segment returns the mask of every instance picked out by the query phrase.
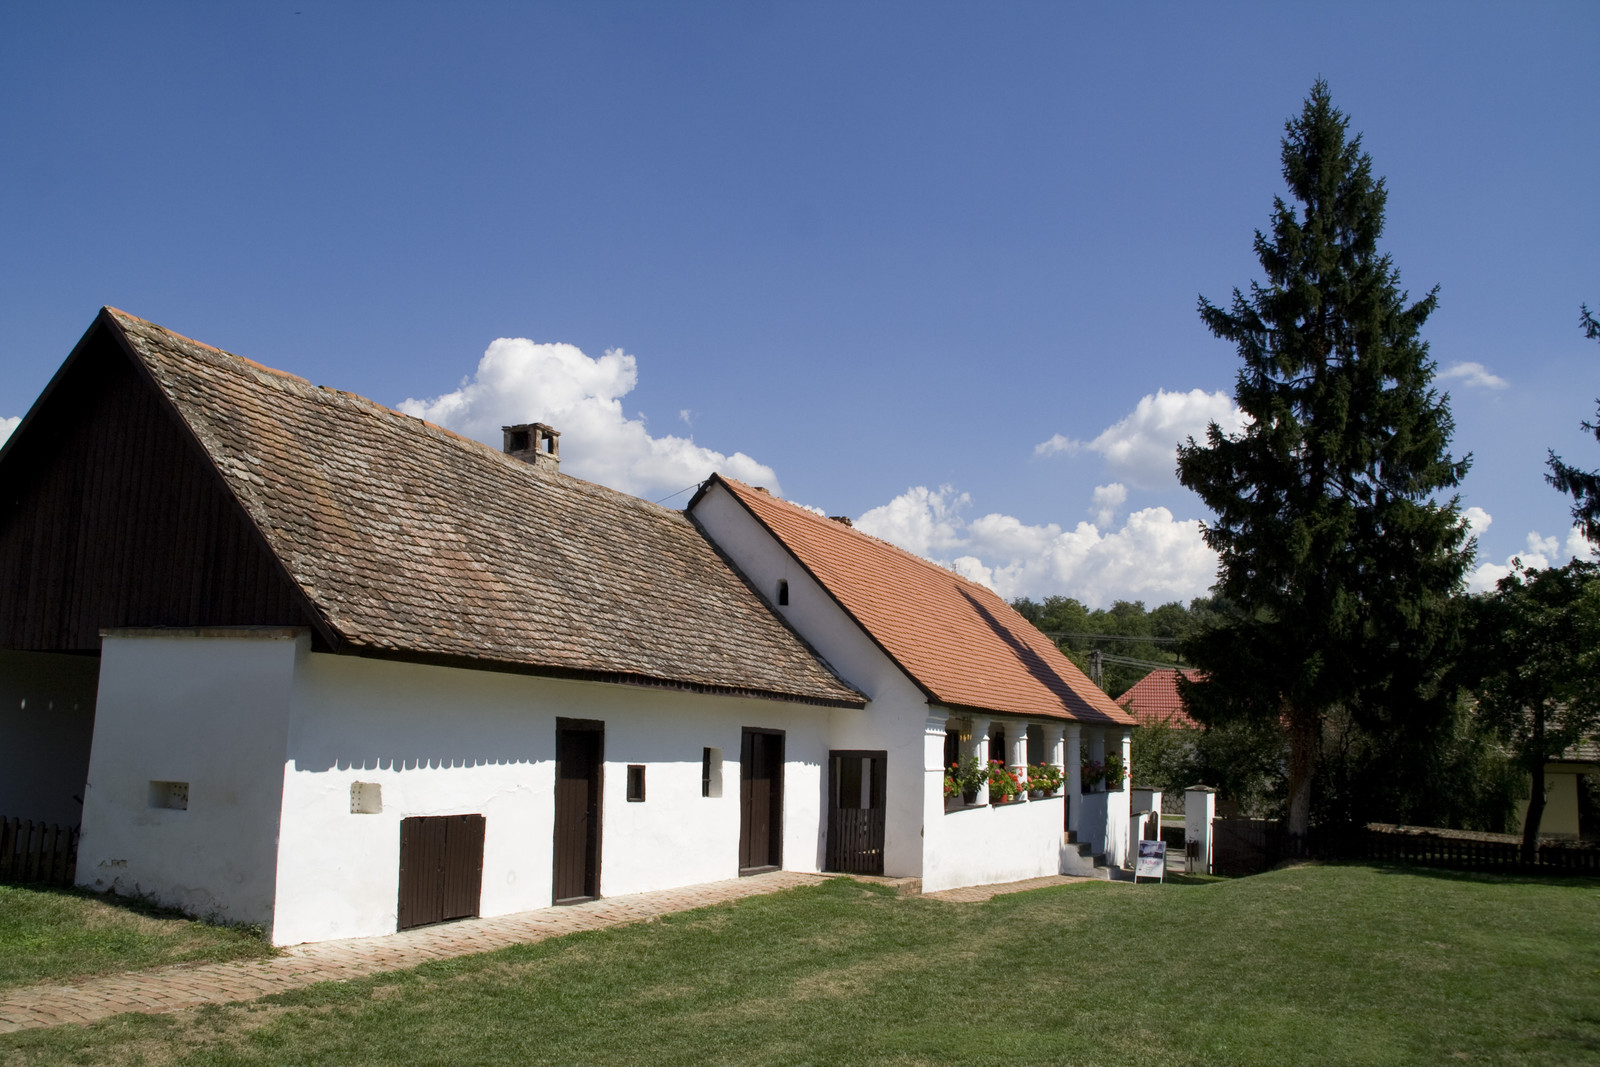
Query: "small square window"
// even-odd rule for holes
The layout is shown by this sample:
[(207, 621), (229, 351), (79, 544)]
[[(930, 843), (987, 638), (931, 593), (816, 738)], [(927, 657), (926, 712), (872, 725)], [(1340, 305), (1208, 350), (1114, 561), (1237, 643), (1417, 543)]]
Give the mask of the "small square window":
[(627, 802), (643, 802), (645, 798), (645, 765), (627, 765)]
[(382, 795), (380, 783), (362, 782), (352, 782), (350, 792), (350, 813), (355, 814), (377, 814), (382, 812)]
[(721, 748), (711, 747), (704, 747), (703, 752), (702, 775), (702, 797), (717, 798), (722, 796), (722, 771), (723, 757)]
[(177, 810), (187, 810), (189, 797), (189, 782), (152, 780), (149, 784), (148, 798), (150, 807)]

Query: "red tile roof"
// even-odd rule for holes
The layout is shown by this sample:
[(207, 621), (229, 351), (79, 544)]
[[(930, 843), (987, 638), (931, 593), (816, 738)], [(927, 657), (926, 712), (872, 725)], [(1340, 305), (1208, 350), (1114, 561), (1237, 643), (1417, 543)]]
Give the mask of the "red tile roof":
[[(1117, 699), (1117, 703), (1130, 710), (1142, 725), (1155, 725), (1166, 723), (1177, 727), (1200, 728), (1185, 710), (1177, 687), (1178, 669), (1158, 669), (1152, 671)], [(1191, 681), (1198, 680), (1199, 671), (1185, 669), (1182, 674)]]
[(714, 476), (712, 482), (725, 485), (924, 692), (931, 702), (950, 707), (1106, 725), (1131, 725), (1134, 720), (1067, 659), (1052, 642), (989, 589), (894, 546), (731, 479)]

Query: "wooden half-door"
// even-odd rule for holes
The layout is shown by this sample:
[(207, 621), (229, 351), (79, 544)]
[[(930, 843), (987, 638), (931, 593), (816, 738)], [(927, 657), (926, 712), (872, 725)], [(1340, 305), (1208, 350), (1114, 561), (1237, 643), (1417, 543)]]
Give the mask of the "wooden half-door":
[(827, 870), (847, 873), (880, 875), (884, 873), (886, 766), (886, 752), (846, 750), (829, 752)]
[(600, 882), (601, 809), (604, 738), (604, 724), (593, 720), (557, 719), (554, 815), (553, 903), (570, 904), (598, 898)]
[(404, 929), (479, 915), (486, 819), (480, 814), (406, 818), (401, 820), (399, 889), (397, 929)]
[(739, 863), (741, 875), (781, 868), (782, 848), (784, 736), (781, 731), (744, 728), (741, 746), (741, 823)]

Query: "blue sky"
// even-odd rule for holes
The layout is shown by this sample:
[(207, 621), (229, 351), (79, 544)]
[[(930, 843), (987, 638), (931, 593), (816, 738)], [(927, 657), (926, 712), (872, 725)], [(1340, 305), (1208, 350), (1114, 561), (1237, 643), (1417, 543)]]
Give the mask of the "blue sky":
[(226, 349), (477, 432), (522, 414), (559, 422), (567, 469), (658, 500), (716, 467), (775, 482), (787, 497), (841, 515), (1013, 594), (1164, 600), (1203, 593), (1211, 566), (1195, 531), (1205, 509), (1170, 476), (1170, 438), (1226, 411), (1238, 358), (1198, 322), (1196, 296), (1222, 300), (1260, 274), (1250, 244), (1278, 192), (1281, 126), (1322, 75), (1390, 185), (1387, 248), (1413, 294), (1440, 286), (1441, 307), (1426, 329), (1457, 419), (1456, 450), (1475, 455), (1461, 498), (1478, 520), (1481, 560), (1499, 567), (1514, 553), (1567, 558), (1567, 503), (1541, 481), (1546, 447), (1593, 467), (1600, 452), (1578, 427), (1600, 393), (1600, 348), (1577, 331), (1578, 303), (1599, 307), (1600, 7), (1592, 3), (1493, 5), (332, 4), (304, 1), (234, 5), (8, 4), (0, 15), (0, 419), (23, 415), (101, 304), (111, 304)]

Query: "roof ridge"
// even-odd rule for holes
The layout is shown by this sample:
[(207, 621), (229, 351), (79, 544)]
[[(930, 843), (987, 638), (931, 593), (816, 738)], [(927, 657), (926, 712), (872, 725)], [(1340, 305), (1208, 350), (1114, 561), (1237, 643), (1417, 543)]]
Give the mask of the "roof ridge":
[(437, 433), (502, 460), (512, 462), (541, 477), (562, 479), (578, 486), (587, 486), (607, 494), (613, 494), (629, 502), (647, 505), (670, 515), (681, 515), (681, 510), (666, 508), (632, 494), (560, 471), (546, 471), (508, 456), (500, 449), (422, 417), (411, 415), (361, 394), (331, 386), (319, 385), (301, 375), (268, 366), (250, 358), (192, 338), (138, 316), (108, 305), (103, 309), (115, 316), (213, 354), (224, 361), (242, 365), (243, 369), (261, 372), (282, 380), (302, 386), (320, 395), (340, 398), (368, 408), (374, 413), (395, 420), (409, 420)]
[(180, 341), (242, 363), (262, 372), (282, 378), (303, 383), (314, 388), (318, 388), (307, 379), (299, 375), (263, 364), (251, 359), (184, 335), (148, 320), (106, 304), (102, 310), (117, 318), (130, 321)]
[[(848, 526), (764, 490), (759, 490), (771, 500), (783, 505), (813, 521), (830, 524), (825, 528), (843, 531), (883, 546), (900, 554), (924, 568), (933, 570), (941, 576), (947, 576), (996, 596), (1000, 596), (996, 591), (957, 572), (937, 562), (918, 555), (894, 543), (856, 528), (852, 525)], [(726, 481), (752, 492), (759, 491), (754, 487), (725, 475), (718, 475)]]

